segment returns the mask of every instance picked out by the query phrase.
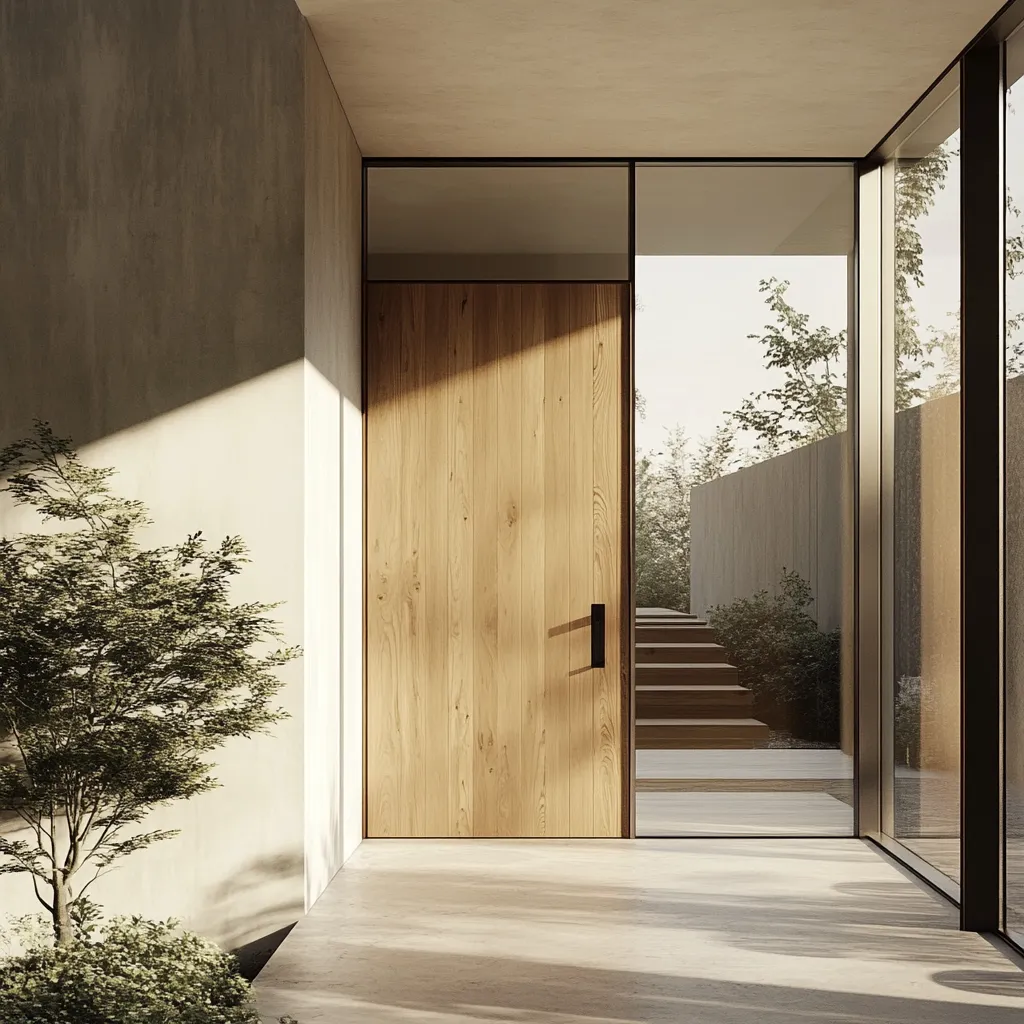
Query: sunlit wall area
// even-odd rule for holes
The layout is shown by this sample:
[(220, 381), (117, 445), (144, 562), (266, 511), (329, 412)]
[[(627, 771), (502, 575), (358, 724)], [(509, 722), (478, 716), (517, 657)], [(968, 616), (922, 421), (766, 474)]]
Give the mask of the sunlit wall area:
[(853, 828), (852, 585), (851, 453), (848, 438), (849, 321), (854, 212), (852, 167), (839, 164), (636, 166), (635, 487), (637, 829), (639, 834), (850, 834)]

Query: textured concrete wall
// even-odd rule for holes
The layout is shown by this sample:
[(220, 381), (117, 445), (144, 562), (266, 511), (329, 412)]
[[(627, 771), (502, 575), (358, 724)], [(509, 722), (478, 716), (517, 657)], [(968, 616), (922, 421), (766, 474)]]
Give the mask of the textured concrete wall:
[(921, 676), (923, 699), (920, 734), (922, 766), (956, 772), (959, 763), (960, 707), (960, 395), (950, 395), (909, 409), (896, 416), (894, 443), (894, 530), (893, 613), (894, 679)]
[(291, 0), (6, 0), (0, 6), (0, 238), (0, 294), (3, 310), (1, 379), (25, 385), (7, 388), (0, 409), (0, 436), (18, 433), (33, 415), (59, 413), (61, 425), (83, 444), (150, 420), (302, 358), (303, 297), (303, 24)]
[(691, 610), (701, 615), (713, 606), (751, 595), (761, 589), (775, 591), (782, 568), (799, 572), (811, 585), (816, 601), (811, 611), (823, 630), (839, 627), (843, 624), (844, 535), (848, 535), (848, 483), (846, 434), (806, 446), (693, 489), (691, 496)]
[[(39, 416), (79, 442), (87, 461), (117, 467), (116, 488), (147, 503), (155, 522), (147, 541), (170, 544), (199, 528), (212, 538), (239, 533), (249, 544), (253, 561), (237, 582), (237, 598), (284, 602), (276, 612), (289, 642), (304, 644), (304, 658), (286, 667), (280, 701), (291, 715), (268, 736), (230, 743), (217, 756), (219, 790), (153, 814), (148, 826), (181, 829), (181, 835), (132, 858), (97, 885), (96, 896), (112, 911), (176, 918), (258, 958), (270, 934), (295, 922), (354, 843), (352, 780), (343, 777), (342, 738), (357, 737), (344, 756), (361, 763), (351, 692), (339, 682), (361, 676), (355, 636), (362, 568), (343, 564), (359, 537), (359, 208), (358, 152), (293, 0), (7, 0), (0, 8), (0, 444), (25, 433)], [(24, 878), (0, 878), (0, 907), (14, 912), (34, 909)], [(0, 534), (18, 532), (25, 520), (0, 509)]]

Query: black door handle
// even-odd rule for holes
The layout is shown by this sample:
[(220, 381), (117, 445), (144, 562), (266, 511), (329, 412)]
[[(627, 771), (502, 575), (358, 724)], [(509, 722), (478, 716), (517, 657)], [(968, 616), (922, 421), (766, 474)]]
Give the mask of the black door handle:
[(591, 605), (591, 668), (605, 668), (605, 603), (596, 603)]

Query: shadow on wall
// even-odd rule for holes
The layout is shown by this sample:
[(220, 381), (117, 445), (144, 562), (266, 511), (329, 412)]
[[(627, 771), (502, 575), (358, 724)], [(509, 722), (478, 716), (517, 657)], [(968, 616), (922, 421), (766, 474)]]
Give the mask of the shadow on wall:
[(548, 346), (554, 391), (569, 384), (567, 346), (555, 344), (577, 332), (592, 331), (603, 323), (620, 322), (625, 314), (626, 293), (622, 284), (557, 283), (439, 284), (372, 282), (368, 287), (367, 310), (368, 411), (399, 401), (402, 397), (439, 385), (466, 396), (484, 392), (479, 385), (474, 389), (474, 372), (507, 359), (514, 364), (520, 354)]
[[(304, 913), (304, 906), (295, 898), (292, 880), (303, 872), (303, 857), (283, 855), (256, 859), (230, 879), (209, 890), (207, 917), (210, 925), (227, 931), (228, 937), (223, 944), (238, 957), (243, 974), (251, 980), (257, 975)], [(265, 932), (266, 922), (285, 919), (294, 918), (291, 924)], [(247, 913), (239, 914), (239, 908), (253, 908)]]

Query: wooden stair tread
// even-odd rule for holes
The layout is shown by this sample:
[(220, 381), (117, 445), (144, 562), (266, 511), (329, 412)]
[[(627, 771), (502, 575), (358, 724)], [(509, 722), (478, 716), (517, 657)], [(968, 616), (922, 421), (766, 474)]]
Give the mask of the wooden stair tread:
[(724, 692), (740, 692), (747, 693), (751, 692), (748, 688), (738, 684), (720, 684), (682, 683), (637, 683), (635, 690), (640, 691), (679, 691), (683, 692), (706, 691), (710, 693), (720, 694)]
[(727, 662), (674, 662), (643, 662), (637, 663), (637, 669), (697, 669), (703, 671), (719, 671), (737, 672), (737, 667)]
[(765, 724), (754, 718), (697, 718), (639, 718), (635, 721), (637, 726), (666, 726), (683, 728), (692, 727), (706, 728), (716, 726), (763, 730), (767, 733), (768, 728)]

